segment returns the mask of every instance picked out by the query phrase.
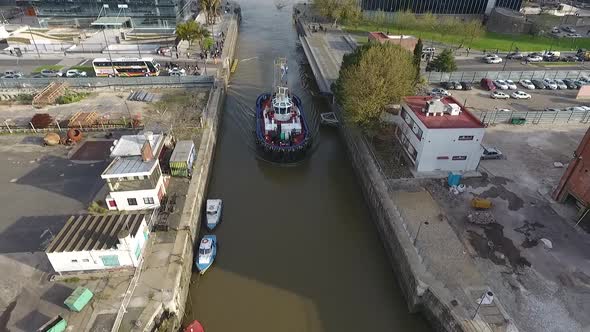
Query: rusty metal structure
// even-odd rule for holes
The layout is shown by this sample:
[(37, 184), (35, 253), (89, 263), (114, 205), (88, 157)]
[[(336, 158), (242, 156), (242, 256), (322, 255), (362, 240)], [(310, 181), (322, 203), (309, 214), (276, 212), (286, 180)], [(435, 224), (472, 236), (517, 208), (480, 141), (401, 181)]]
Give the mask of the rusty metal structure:
[(42, 107), (46, 105), (53, 104), (58, 98), (64, 94), (68, 85), (66, 82), (59, 82), (53, 81), (42, 90), (33, 98), (32, 105), (35, 107)]
[(563, 202), (570, 197), (575, 199), (579, 208), (579, 221), (585, 217), (590, 209), (590, 127), (575, 151), (573, 158), (570, 162), (557, 187), (554, 191), (552, 196), (556, 201)]

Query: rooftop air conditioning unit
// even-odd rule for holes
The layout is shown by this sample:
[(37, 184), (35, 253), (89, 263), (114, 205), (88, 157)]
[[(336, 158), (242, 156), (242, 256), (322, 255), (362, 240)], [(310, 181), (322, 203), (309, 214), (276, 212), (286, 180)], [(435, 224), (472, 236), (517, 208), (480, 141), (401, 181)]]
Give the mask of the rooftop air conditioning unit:
[(445, 106), (446, 110), (445, 108), (446, 113), (450, 114), (451, 116), (455, 116), (460, 115), (461, 111), (461, 107), (457, 104), (455, 103), (451, 103), (446, 105)]
[(443, 115), (445, 111), (445, 105), (439, 98), (435, 98), (428, 101), (427, 101), (426, 105), (424, 109), (424, 114), (425, 112), (426, 116), (430, 116)]

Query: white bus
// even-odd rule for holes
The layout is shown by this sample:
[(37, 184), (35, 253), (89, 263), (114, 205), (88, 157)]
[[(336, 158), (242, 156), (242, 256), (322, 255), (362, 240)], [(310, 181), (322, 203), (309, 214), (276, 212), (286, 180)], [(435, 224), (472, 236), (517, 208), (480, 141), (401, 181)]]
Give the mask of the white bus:
[(97, 58), (92, 62), (96, 76), (99, 77), (125, 77), (148, 76), (158, 76), (160, 72), (159, 64), (151, 58), (115, 58), (110, 61), (110, 59), (104, 58)]

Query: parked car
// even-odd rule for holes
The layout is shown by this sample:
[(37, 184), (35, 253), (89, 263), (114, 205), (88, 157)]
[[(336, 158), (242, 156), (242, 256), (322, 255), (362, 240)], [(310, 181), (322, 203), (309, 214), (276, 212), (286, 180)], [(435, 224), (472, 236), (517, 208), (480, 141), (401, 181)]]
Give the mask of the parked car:
[(485, 63), (486, 62), (490, 59), (493, 59), (499, 57), (497, 54), (487, 54), (482, 57), (482, 59)]
[(483, 148), (481, 159), (482, 160), (502, 159), (503, 159), (503, 155), (502, 153), (499, 149), (490, 147), (482, 146)]
[(425, 47), (427, 48), (423, 48), (422, 53), (425, 54), (434, 54), (436, 50), (435, 48), (429, 47)]
[(88, 74), (84, 71), (82, 71), (75, 69), (71, 69), (67, 71), (65, 76), (69, 78), (78, 77), (86, 77), (87, 75)]
[(180, 69), (175, 67), (175, 68), (170, 69), (168, 70), (168, 74), (171, 76), (186, 76), (186, 72), (185, 69)]
[(559, 57), (561, 56), (561, 52), (559, 51), (549, 51), (544, 54), (544, 55), (554, 57)]
[(450, 82), (454, 85), (454, 89), (457, 90), (462, 90), (463, 88), (462, 84), (460, 82), (456, 81), (455, 81)]
[(545, 83), (544, 85), (543, 81), (536, 79), (535, 79), (531, 80), (531, 81), (537, 89), (545, 89)]
[(452, 82), (446, 81), (440, 83), (441, 87), (448, 90), (449, 89), (454, 89), (454, 84), (453, 86)]
[(513, 110), (504, 108), (500, 109), (497, 111), (506, 112), (513, 112)]
[(543, 61), (543, 57), (539, 55), (530, 55), (526, 58), (528, 61), (529, 62), (539, 62)]
[(472, 88), (472, 84), (469, 82), (460, 82), (463, 88), (463, 90), (471, 90)]
[(511, 94), (511, 97), (515, 99), (531, 99), (531, 95), (523, 91), (519, 91), (521, 90), (517, 91), (516, 91)]
[(432, 96), (451, 96), (451, 93), (446, 90), (442, 88), (433, 88), (429, 94)]
[(553, 108), (547, 108), (543, 111), (554, 112), (559, 112), (560, 110), (561, 109)]
[(63, 76), (63, 73), (59, 71), (47, 69), (44, 69), (39, 72), (40, 75), (44, 77), (59, 77)]
[(495, 79), (494, 84), (498, 89), (507, 90), (509, 89), (509, 87), (507, 83), (503, 80), (496, 80)]
[(505, 81), (508, 86), (509, 89), (512, 90), (516, 90), (517, 88), (516, 83), (515, 85), (514, 81), (510, 80), (507, 80)]
[(564, 90), (568, 89), (568, 87), (563, 80), (559, 79), (557, 79), (553, 81), (556, 83), (558, 89), (562, 89)]
[(487, 78), (483, 78), (480, 82), (480, 85), (482, 89), (490, 91), (496, 90), (496, 87), (491, 79)]
[(520, 85), (528, 89), (535, 89), (535, 86), (531, 80), (525, 79), (519, 81)]
[(488, 58), (486, 61), (486, 63), (491, 64), (497, 64), (502, 63), (502, 58), (501, 58), (497, 56), (496, 57)]
[(493, 91), (491, 94), (491, 98), (496, 99), (509, 99), (510, 97), (509, 95), (503, 92), (499, 91)]
[(544, 84), (546, 89), (556, 90), (558, 87), (554, 80), (546, 78), (542, 80)]
[(576, 89), (580, 89), (581, 87), (582, 86), (587, 84), (587, 83), (580, 80), (574, 80), (574, 84), (576, 85)]
[(570, 79), (564, 79), (563, 81), (565, 85), (566, 85), (568, 89), (576, 89), (578, 88), (574, 80)]
[(573, 55), (569, 55), (562, 58), (561, 59), (562, 61), (567, 62), (572, 62), (581, 61), (581, 59), (577, 56)]
[(550, 62), (557, 62), (561, 60), (559, 56), (551, 55), (544, 55), (543, 57), (543, 61)]
[(583, 111), (587, 110), (583, 107), (578, 106), (576, 107), (568, 107), (562, 110), (565, 111)]
[(508, 59), (513, 59), (518, 60), (523, 59), (526, 55), (525, 53), (517, 52), (510, 52), (512, 53), (508, 53), (506, 57)]
[(12, 70), (6, 70), (2, 75), (3, 78), (19, 78), (23, 77), (23, 74), (20, 72)]
[(554, 27), (553, 29), (552, 27), (551, 33), (556, 34), (560, 33), (560, 29), (558, 27)]
[(569, 26), (564, 26), (566, 27), (562, 27), (563, 30), (570, 33), (576, 33), (576, 31), (573, 27)]
[(577, 33), (568, 33), (566, 36), (570, 38), (580, 38), (583, 36)]

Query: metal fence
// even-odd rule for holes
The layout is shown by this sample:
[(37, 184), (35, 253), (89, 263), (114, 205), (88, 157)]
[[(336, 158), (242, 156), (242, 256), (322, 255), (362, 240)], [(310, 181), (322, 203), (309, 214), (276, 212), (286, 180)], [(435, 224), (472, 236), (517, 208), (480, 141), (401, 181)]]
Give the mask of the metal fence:
[(87, 88), (117, 86), (134, 86), (167, 85), (212, 85), (214, 81), (214, 76), (155, 76), (153, 77), (128, 77), (130, 78), (114, 77), (110, 78), (104, 77), (70, 78), (30, 78), (8, 79), (0, 79), (0, 88), (35, 88), (47, 86), (51, 81), (67, 82), (72, 87)]
[(460, 72), (443, 73), (439, 72), (429, 72), (424, 74), (429, 83), (438, 83), (448, 81), (479, 82), (482, 78), (487, 78), (495, 80), (500, 79), (506, 80), (508, 79), (516, 81), (523, 79), (542, 79), (546, 78), (553, 79), (577, 79), (581, 77), (590, 77), (590, 71), (578, 70), (559, 71), (551, 70), (545, 70), (541, 71), (482, 71)]
[(586, 124), (590, 123), (590, 111), (517, 111), (507, 112), (496, 110), (492, 111), (472, 111), (485, 125), (518, 123), (529, 124)]

